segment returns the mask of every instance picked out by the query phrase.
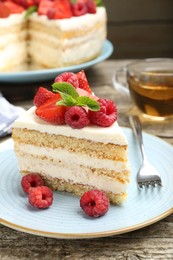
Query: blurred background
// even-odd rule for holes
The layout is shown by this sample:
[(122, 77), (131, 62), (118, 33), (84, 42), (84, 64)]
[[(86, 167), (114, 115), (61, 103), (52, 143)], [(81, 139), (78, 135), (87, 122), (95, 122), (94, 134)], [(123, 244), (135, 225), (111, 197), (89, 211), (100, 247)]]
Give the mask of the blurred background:
[(138, 58), (161, 57), (173, 57), (173, 0), (106, 0), (104, 2), (107, 9), (108, 17), (108, 38), (114, 45), (115, 49), (113, 54), (111, 58), (119, 59)]

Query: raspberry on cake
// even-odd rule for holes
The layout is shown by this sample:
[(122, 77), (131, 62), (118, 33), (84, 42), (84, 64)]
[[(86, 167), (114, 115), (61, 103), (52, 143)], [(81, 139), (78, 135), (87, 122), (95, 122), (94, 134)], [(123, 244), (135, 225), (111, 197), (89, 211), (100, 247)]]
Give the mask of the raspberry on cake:
[(53, 68), (63, 67), (80, 64), (93, 59), (101, 53), (103, 45), (107, 32), (107, 21), (106, 10), (104, 6), (96, 6), (95, 1), (93, 0), (77, 0), (75, 3), (71, 0), (3, 0), (0, 4), (0, 71), (14, 71), (30, 69)]
[(12, 135), (14, 142), (14, 148), (19, 164), (20, 170), (23, 175), (31, 173), (38, 173), (43, 179), (45, 184), (54, 190), (71, 192), (79, 196), (90, 190), (100, 190), (109, 198), (110, 202), (120, 204), (125, 201), (127, 195), (126, 191), (130, 180), (130, 173), (128, 157), (128, 144), (125, 136), (117, 121), (117, 109), (115, 104), (110, 99), (100, 99), (94, 95), (80, 88), (76, 88), (68, 82), (68, 77), (66, 77), (67, 82), (57, 82), (53, 83), (54, 96), (49, 99), (38, 107), (33, 107), (26, 112), (26, 114), (16, 120), (13, 126)]

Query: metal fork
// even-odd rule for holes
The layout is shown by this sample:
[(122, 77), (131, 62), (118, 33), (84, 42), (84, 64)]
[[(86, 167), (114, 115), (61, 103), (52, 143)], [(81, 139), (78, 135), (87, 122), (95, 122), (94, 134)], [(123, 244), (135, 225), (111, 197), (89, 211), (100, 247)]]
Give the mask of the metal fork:
[(138, 117), (139, 116), (131, 116), (129, 117), (129, 121), (130, 123), (132, 128), (138, 142), (140, 149), (143, 161), (141, 166), (137, 174), (137, 183), (139, 188), (145, 187), (149, 187), (158, 185), (162, 186), (162, 183), (160, 175), (158, 170), (148, 161), (144, 148), (142, 133), (142, 129), (140, 121)]

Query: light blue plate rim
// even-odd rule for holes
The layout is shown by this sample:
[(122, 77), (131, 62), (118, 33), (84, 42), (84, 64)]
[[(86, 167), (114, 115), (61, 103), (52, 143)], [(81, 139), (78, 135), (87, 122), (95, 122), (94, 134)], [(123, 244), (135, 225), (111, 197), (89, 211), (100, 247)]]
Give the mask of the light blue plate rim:
[(30, 206), (27, 200), (27, 196), (22, 190), (20, 184), (21, 176), (18, 169), (17, 161), (14, 154), (13, 147), (13, 143), (11, 139), (5, 142), (0, 144), (0, 163), (1, 167), (0, 172), (0, 223), (13, 229), (36, 235), (50, 237), (69, 239), (76, 239), (102, 237), (115, 235), (139, 229), (152, 224), (160, 220), (173, 213), (173, 163), (172, 159), (173, 151), (173, 147), (164, 141), (152, 135), (145, 133), (143, 135), (147, 156), (160, 171), (163, 184), (163, 187), (159, 187), (147, 189), (138, 190), (136, 183), (136, 174), (141, 162), (140, 152), (133, 135), (131, 129), (126, 128), (122, 128), (129, 142), (129, 156), (131, 167), (131, 181), (128, 190), (128, 199), (122, 206), (118, 206), (111, 204), (110, 208), (107, 214), (97, 219), (93, 219), (86, 216), (80, 208), (78, 197), (64, 192), (54, 192), (54, 201), (52, 206), (45, 210), (38, 210)]
[(109, 40), (105, 40), (101, 54), (96, 58), (90, 61), (77, 65), (60, 68), (49, 69), (37, 70), (26, 71), (18, 72), (0, 73), (0, 82), (8, 83), (12, 82), (10, 83), (37, 82), (46, 81), (54, 79), (57, 75), (66, 71), (70, 71), (75, 72), (79, 71), (83, 69), (87, 69), (105, 60), (110, 57), (113, 52), (114, 48), (112, 44)]

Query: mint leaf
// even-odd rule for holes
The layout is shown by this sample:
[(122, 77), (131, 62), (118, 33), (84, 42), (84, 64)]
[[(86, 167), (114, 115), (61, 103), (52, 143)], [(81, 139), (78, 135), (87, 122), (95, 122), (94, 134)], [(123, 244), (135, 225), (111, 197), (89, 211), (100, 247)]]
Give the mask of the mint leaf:
[(72, 106), (77, 105), (77, 103), (76, 99), (75, 99), (71, 96), (67, 94), (61, 93), (60, 94), (62, 98), (63, 99), (59, 101), (55, 104), (57, 105)]
[(100, 110), (100, 106), (98, 102), (86, 96), (79, 96), (77, 99), (77, 105), (79, 106), (83, 106), (88, 107), (89, 110), (96, 111)]
[(90, 110), (94, 111), (98, 111), (100, 108), (100, 106), (98, 102), (87, 96), (79, 96), (78, 92), (76, 90), (70, 83), (62, 82), (54, 82), (52, 86), (54, 92), (57, 92), (61, 94), (62, 100), (59, 101), (55, 104), (57, 105), (70, 106), (76, 106), (74, 105), (86, 107)]
[(53, 91), (55, 92), (59, 92), (60, 94), (62, 93), (72, 96), (75, 100), (78, 96), (79, 98), (79, 95), (75, 88), (69, 83), (61, 82), (55, 82), (54, 84), (53, 82), (52, 88), (53, 86)]
[(24, 18), (27, 19), (32, 13), (37, 11), (38, 7), (36, 6), (32, 6), (30, 7), (26, 10), (26, 12)]
[(94, 1), (96, 4), (96, 6), (104, 6), (103, 1), (104, 0), (94, 0)]

